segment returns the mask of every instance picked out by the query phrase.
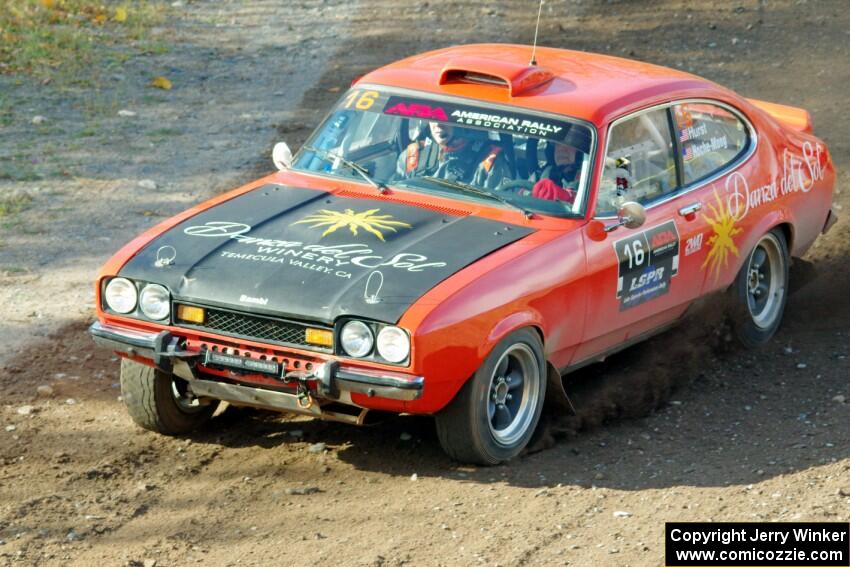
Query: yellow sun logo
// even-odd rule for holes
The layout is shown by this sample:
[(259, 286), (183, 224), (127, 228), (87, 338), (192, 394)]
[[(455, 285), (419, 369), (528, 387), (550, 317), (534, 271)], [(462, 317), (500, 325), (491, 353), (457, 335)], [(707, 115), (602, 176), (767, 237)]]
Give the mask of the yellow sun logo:
[(336, 231), (341, 228), (348, 227), (353, 235), (357, 236), (359, 228), (374, 235), (381, 241), (385, 241), (383, 231), (397, 232), (397, 228), (413, 228), (410, 224), (400, 221), (394, 220), (390, 214), (378, 215), (379, 209), (371, 209), (357, 214), (351, 209), (346, 209), (342, 212), (323, 209), (318, 212), (310, 215), (292, 224), (311, 224), (310, 228), (329, 227), (320, 235), (323, 237)]
[(733, 238), (742, 232), (741, 228), (735, 226), (735, 220), (723, 203), (715, 189), (714, 193), (717, 205), (716, 207), (709, 203), (707, 205), (711, 212), (712, 216), (702, 215), (714, 231), (713, 235), (708, 239), (707, 243), (710, 249), (701, 268), (709, 267), (709, 272), (713, 272), (716, 281), (719, 277), (721, 269), (727, 267), (730, 255), (739, 256), (739, 252)]

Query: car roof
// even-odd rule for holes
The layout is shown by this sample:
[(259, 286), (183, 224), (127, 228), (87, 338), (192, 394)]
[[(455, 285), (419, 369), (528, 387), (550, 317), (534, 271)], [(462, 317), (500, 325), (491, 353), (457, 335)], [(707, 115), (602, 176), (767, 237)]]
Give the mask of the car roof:
[(532, 46), (505, 44), (473, 44), (453, 47), (427, 52), (394, 62), (371, 72), (359, 79), (358, 83), (400, 87), (438, 94), (458, 96), (576, 117), (601, 126), (625, 112), (664, 99), (691, 97), (728, 98), (732, 93), (719, 85), (691, 74), (647, 63), (593, 53), (542, 47), (536, 49), (536, 66), (530, 65)]

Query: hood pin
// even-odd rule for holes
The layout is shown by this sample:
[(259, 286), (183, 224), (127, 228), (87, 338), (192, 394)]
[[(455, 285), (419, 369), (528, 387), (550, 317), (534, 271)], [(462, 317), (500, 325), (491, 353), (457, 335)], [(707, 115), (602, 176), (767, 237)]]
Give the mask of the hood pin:
[(159, 248), (156, 253), (155, 267), (160, 268), (167, 266), (173, 265), (176, 258), (176, 249), (172, 246), (166, 245)]
[[(366, 283), (366, 287), (364, 291), (364, 301), (369, 304), (376, 304), (382, 301), (379, 297), (379, 294), (382, 288), (384, 280), (384, 277), (381, 271), (376, 270), (371, 273), (368, 278)], [(371, 285), (374, 279), (376, 283), (375, 286)], [(374, 287), (374, 293), (368, 293)]]

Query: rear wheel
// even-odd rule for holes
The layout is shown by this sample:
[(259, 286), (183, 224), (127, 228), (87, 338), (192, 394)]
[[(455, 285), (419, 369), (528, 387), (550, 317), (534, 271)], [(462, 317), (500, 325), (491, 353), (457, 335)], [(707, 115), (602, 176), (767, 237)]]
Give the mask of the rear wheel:
[(168, 435), (177, 435), (187, 433), (205, 424), (216, 410), (218, 402), (202, 404), (198, 399), (191, 395), (186, 381), (146, 365), (127, 359), (122, 359), (121, 368), (121, 388), (123, 400), (132, 419), (140, 426), (146, 429)]
[(488, 465), (493, 465), (517, 456), (530, 440), (539, 419), (545, 395), (546, 381), (545, 376), (546, 368), (540, 339), (533, 330), (523, 329), (508, 336), (496, 346), (481, 366), (449, 405), (436, 416), (437, 431), (442, 446), (449, 455), (458, 461)]
[(789, 270), (789, 255), (784, 234), (780, 229), (774, 229), (763, 236), (753, 249), (737, 277), (734, 288), (737, 303), (732, 322), (738, 338), (746, 347), (758, 347), (769, 341), (779, 328), (787, 299)]

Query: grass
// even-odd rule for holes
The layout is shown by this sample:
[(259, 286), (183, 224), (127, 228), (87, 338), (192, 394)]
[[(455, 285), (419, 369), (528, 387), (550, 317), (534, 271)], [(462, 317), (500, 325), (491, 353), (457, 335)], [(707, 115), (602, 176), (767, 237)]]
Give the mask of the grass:
[(74, 136), (76, 138), (84, 138), (96, 136), (100, 130), (99, 124), (89, 124), (81, 130), (75, 133)]
[(151, 28), (166, 18), (164, 5), (151, 0), (132, 0), (113, 2), (90, 0), (2, 0), (0, 11), (0, 74), (28, 74), (43, 79), (65, 79), (73, 83), (85, 83), (87, 77), (104, 65), (117, 55), (109, 47), (133, 45), (139, 53), (149, 53), (152, 45), (157, 45), (156, 51), (167, 49), (162, 41), (151, 39)]
[(0, 94), (0, 127), (6, 127), (11, 125), (13, 121), (13, 117), (11, 104), (7, 104), (5, 98)]
[[(45, 178), (34, 167), (28, 164), (21, 164), (9, 162), (4, 164), (0, 164), (0, 180), (23, 181), (37, 181)], [(7, 197), (0, 197), (0, 217), (4, 216), (3, 211), (7, 209), (14, 209), (13, 205), (15, 200)]]
[(20, 212), (27, 208), (32, 201), (32, 196), (22, 193), (0, 197), (0, 218), (9, 216)]
[(7, 277), (12, 276), (25, 274), (30, 271), (26, 268), (18, 266), (6, 266), (4, 267), (0, 267), (0, 274)]
[(162, 138), (181, 135), (184, 132), (180, 129), (176, 128), (165, 127), (157, 128), (145, 133), (148, 137)]

